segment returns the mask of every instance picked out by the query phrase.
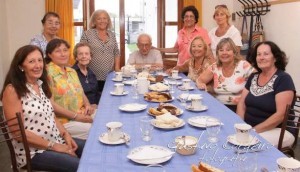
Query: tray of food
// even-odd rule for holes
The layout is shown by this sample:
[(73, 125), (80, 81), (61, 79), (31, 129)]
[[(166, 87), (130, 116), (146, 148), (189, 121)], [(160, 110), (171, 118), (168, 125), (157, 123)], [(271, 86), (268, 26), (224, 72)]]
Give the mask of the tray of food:
[(144, 94), (144, 98), (146, 101), (163, 103), (166, 102), (170, 102), (174, 100), (174, 96), (173, 98), (170, 93), (163, 92), (159, 92), (153, 91), (154, 92), (149, 92)]
[(170, 113), (173, 115), (178, 116), (182, 114), (183, 112), (183, 110), (179, 108), (172, 104), (168, 103), (160, 103), (158, 107), (150, 107), (148, 110), (148, 114), (152, 116), (159, 116), (169, 112)]

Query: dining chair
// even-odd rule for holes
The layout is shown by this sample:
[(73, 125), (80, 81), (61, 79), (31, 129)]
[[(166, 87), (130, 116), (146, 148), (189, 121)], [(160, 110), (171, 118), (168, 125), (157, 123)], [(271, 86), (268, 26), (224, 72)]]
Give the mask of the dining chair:
[[(278, 149), (282, 152), (291, 156), (291, 157), (295, 157), (295, 155), (294, 150), (297, 145), (298, 138), (300, 127), (300, 97), (298, 94), (296, 97), (295, 106), (287, 105), (285, 113), (285, 116), (283, 121), (278, 144)], [(289, 128), (295, 132), (292, 133), (295, 139), (294, 140), (291, 144), (287, 146), (283, 146), (284, 138), (285, 133), (287, 128)]]
[(19, 112), (16, 113), (16, 117), (6, 120), (4, 117), (3, 111), (0, 111), (0, 125), (2, 133), (0, 133), (0, 143), (2, 143), (6, 142), (9, 148), (12, 166), (12, 170), (15, 172), (24, 171), (24, 169), (20, 169), (17, 167), (17, 163), (15, 155), (14, 146), (13, 148), (12, 140), (16, 139), (20, 140), (23, 144), (25, 150), (26, 158), (26, 168), (27, 172), (31, 172), (31, 160), (29, 148), (27, 140), (23, 123), (21, 116), (21, 113)]

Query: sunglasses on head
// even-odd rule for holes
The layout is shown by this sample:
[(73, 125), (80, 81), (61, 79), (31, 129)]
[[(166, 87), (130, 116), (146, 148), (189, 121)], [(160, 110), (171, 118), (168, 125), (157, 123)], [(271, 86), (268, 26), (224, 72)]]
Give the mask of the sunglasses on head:
[(215, 8), (216, 9), (220, 7), (225, 8), (227, 9), (227, 5), (223, 4), (219, 5), (216, 5)]

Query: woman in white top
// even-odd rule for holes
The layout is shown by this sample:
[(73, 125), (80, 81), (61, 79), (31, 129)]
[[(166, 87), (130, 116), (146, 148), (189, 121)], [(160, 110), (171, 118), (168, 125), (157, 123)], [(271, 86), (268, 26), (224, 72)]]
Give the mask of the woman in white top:
[(209, 31), (209, 36), (211, 40), (211, 49), (213, 53), (215, 58), (216, 58), (216, 49), (217, 45), (223, 37), (224, 38), (231, 38), (237, 47), (237, 51), (239, 52), (242, 45), (242, 40), (241, 35), (239, 31), (234, 25), (230, 25), (229, 22), (229, 20), (231, 16), (229, 11), (226, 5), (218, 5), (215, 7), (215, 11), (213, 16), (218, 26)]
[(253, 72), (253, 67), (246, 61), (242, 59), (234, 43), (231, 38), (223, 38), (217, 46), (217, 63), (215, 63), (209, 67), (201, 74), (197, 80), (197, 87), (200, 89), (206, 89), (206, 84), (213, 80), (214, 86), (215, 97), (233, 111), (236, 112), (237, 104), (241, 96), (241, 93), (244, 87), (249, 76)]

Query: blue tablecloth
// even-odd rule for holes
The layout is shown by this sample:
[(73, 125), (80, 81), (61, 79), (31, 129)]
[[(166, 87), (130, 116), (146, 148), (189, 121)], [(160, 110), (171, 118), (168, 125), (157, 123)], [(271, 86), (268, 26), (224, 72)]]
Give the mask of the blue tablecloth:
[[(245, 155), (239, 155), (235, 153), (236, 146), (226, 142), (228, 136), (235, 133), (234, 124), (243, 122), (238, 116), (205, 91), (201, 91), (196, 89), (189, 92), (202, 94), (204, 104), (208, 106), (208, 110), (203, 112), (193, 112), (185, 110), (183, 114), (180, 118), (185, 120), (186, 124), (184, 127), (173, 130), (165, 130), (154, 128), (152, 140), (148, 142), (142, 141), (141, 134), (139, 127), (139, 117), (147, 115), (147, 110), (133, 113), (122, 112), (117, 108), (121, 105), (137, 101), (143, 103), (147, 103), (148, 107), (156, 107), (158, 103), (151, 103), (144, 100), (142, 94), (138, 100), (134, 100), (130, 94), (123, 96), (113, 96), (109, 93), (114, 90), (114, 82), (112, 80), (114, 74), (110, 73), (107, 79), (93, 124), (88, 137), (80, 163), (78, 171), (87, 172), (93, 172), (140, 171), (144, 171), (145, 165), (137, 164), (126, 157), (131, 149), (144, 145), (158, 145), (166, 147), (170, 143), (172, 143), (177, 136), (188, 135), (199, 137), (202, 133), (196, 154), (188, 156), (184, 156), (176, 153), (170, 160), (162, 164), (168, 172), (175, 171), (191, 171), (191, 165), (200, 163), (198, 161), (203, 161), (229, 172), (238, 171), (238, 167), (239, 161), (245, 157)], [(219, 134), (220, 141), (216, 144), (212, 144), (207, 141), (207, 135), (206, 130), (190, 126), (187, 122), (188, 118), (200, 115), (207, 115), (219, 118), (224, 123)], [(108, 145), (102, 144), (99, 140), (99, 136), (103, 133), (107, 131), (105, 124), (111, 121), (119, 121), (123, 123), (123, 131), (129, 134), (131, 138), (130, 145), (128, 146), (124, 144), (118, 145)], [(265, 150), (257, 153), (258, 171), (262, 166), (272, 170), (277, 169), (276, 158), (286, 156), (272, 146), (254, 132), (250, 134), (257, 136), (261, 142), (255, 147), (259, 147)], [(181, 108), (183, 108), (178, 100), (175, 99), (172, 103)], [(125, 90), (130, 92), (132, 86), (125, 86)], [(180, 90), (176, 90), (174, 97), (178, 96)], [(247, 153), (254, 157), (256, 153)]]

